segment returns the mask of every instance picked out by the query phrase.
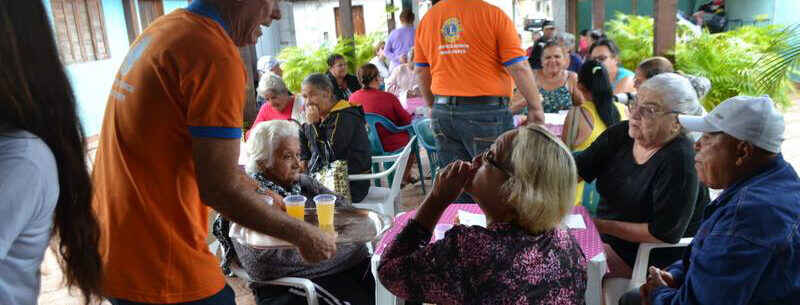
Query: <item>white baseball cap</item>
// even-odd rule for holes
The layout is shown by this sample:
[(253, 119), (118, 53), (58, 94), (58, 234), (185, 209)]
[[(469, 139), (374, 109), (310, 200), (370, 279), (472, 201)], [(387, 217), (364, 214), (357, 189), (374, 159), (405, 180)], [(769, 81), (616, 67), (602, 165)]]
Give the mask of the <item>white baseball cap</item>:
[(257, 68), (261, 73), (265, 73), (269, 71), (275, 67), (276, 66), (282, 63), (283, 62), (279, 60), (274, 56), (263, 56), (258, 59), (257, 64)]
[(785, 123), (782, 115), (775, 107), (774, 102), (766, 95), (757, 97), (747, 96), (740, 96), (732, 97), (720, 104), (705, 116), (678, 115), (678, 119), (681, 125), (688, 130), (702, 132), (722, 132), (740, 140), (748, 142), (758, 147), (774, 153), (780, 153), (780, 148), (784, 138)]

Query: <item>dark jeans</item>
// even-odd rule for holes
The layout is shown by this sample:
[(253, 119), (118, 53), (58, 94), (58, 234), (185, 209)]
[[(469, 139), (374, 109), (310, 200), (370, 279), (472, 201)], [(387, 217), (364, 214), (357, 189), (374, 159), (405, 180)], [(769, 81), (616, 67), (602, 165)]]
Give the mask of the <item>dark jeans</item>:
[[(194, 301), (179, 303), (174, 303), (181, 305), (236, 305), (234, 292), (232, 288), (226, 284), (222, 290), (216, 294), (204, 299)], [(126, 300), (120, 299), (108, 298), (111, 304), (116, 305), (144, 305), (149, 303), (134, 302)]]
[[(512, 115), (509, 111), (507, 104), (489, 103), (490, 104), (473, 103), (456, 105), (444, 104), (434, 104), (432, 112), (432, 126), (439, 148), (438, 157), (439, 167), (442, 168), (453, 161), (460, 160), (468, 161), (491, 146), (499, 135), (514, 128)], [(463, 195), (456, 201), (472, 201), (468, 197)]]
[[(333, 304), (337, 303), (331, 300), (331, 295), (343, 304), (347, 302), (354, 305), (375, 305), (375, 280), (371, 272), (369, 259), (365, 259), (363, 262), (347, 270), (334, 274), (317, 278), (311, 279), (317, 286), (317, 294), (320, 305)], [(304, 293), (294, 288), (283, 286), (269, 285), (271, 286), (264, 286), (253, 289), (256, 302), (259, 305), (303, 305), (308, 304), (305, 296), (293, 292)]]

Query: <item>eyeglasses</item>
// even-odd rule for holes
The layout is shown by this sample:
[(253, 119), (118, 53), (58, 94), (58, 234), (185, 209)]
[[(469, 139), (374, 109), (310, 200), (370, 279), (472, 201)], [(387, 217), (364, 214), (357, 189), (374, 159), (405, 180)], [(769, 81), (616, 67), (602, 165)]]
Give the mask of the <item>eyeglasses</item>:
[(489, 148), (479, 155), (481, 160), (486, 162), (492, 166), (499, 169), (500, 170), (505, 174), (510, 177), (513, 176), (511, 170), (500, 164), (495, 160), (495, 156), (493, 151)]
[(659, 116), (670, 114), (681, 114), (681, 112), (675, 111), (660, 111), (653, 105), (639, 105), (639, 102), (636, 102), (628, 104), (628, 110), (631, 117), (638, 116), (645, 119), (653, 119)]

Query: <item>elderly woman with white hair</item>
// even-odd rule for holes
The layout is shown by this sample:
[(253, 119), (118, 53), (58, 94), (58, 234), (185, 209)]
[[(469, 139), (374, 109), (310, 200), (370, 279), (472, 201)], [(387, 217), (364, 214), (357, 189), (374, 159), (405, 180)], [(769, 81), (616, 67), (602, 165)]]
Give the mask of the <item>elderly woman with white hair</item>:
[[(502, 134), (489, 149), (470, 161), (455, 161), (439, 172), (433, 189), (424, 200), (417, 213), (383, 254), (378, 270), (378, 276), (385, 287), (396, 295), (409, 300), (440, 304), (584, 304), (587, 262), (576, 241), (559, 224), (572, 207), (577, 176), (574, 160), (565, 145), (542, 127), (532, 124)], [(468, 192), (487, 215), (488, 227), (457, 225), (447, 232), (444, 239), (428, 245), (434, 227), (447, 206), (463, 192)]]
[[(265, 103), (261, 105), (257, 116), (253, 124), (253, 128), (262, 122), (273, 120), (293, 120), (302, 124), (305, 120), (305, 114), (303, 111), (303, 103), (302, 99), (291, 94), (281, 77), (270, 73), (262, 76), (260, 81), (256, 90), (259, 98), (264, 99)], [(245, 138), (249, 140), (249, 130)]]
[[(269, 250), (255, 249), (232, 240), (228, 237), (229, 223), (225, 219), (218, 216), (214, 223), (214, 234), (219, 240), (225, 254), (221, 264), (225, 274), (230, 274), (229, 266), (232, 259), (237, 259), (251, 278), (261, 281), (267, 281), (287, 276), (307, 278), (323, 289), (317, 289), (324, 304), (338, 304), (346, 302), (353, 304), (374, 304), (374, 281), (369, 270), (369, 254), (364, 244), (339, 244), (335, 254), (332, 258), (317, 264), (311, 264), (304, 261), (296, 249), (275, 249)], [(313, 207), (313, 203), (310, 199), (319, 194), (333, 194), (333, 192), (300, 171), (300, 153), (299, 128), (296, 123), (283, 120), (276, 120), (263, 123), (253, 129), (252, 137), (247, 144), (247, 152), (249, 160), (246, 166), (247, 173), (256, 180), (262, 193), (271, 193), (279, 195), (278, 201), (289, 195), (302, 195), (309, 199), (305, 207)], [(252, 288), (258, 305), (292, 304), (305, 303), (305, 296), (299, 295), (286, 287), (251, 283)], [(336, 207), (350, 207), (352, 202), (337, 195)]]
[[(694, 167), (693, 141), (677, 122), (677, 114), (699, 115), (703, 112), (694, 89), (686, 78), (674, 73), (663, 73), (653, 77), (640, 86), (637, 100), (629, 105), (630, 119), (608, 128), (584, 151), (576, 157), (579, 176), (586, 181), (596, 181), (597, 190), (601, 197), (594, 222), (603, 239), (610, 271), (607, 277), (630, 277), (639, 243), (676, 243), (683, 237), (693, 236), (700, 224), (705, 206), (709, 201), (707, 188), (700, 183)], [(658, 249), (651, 254), (650, 264), (663, 268), (682, 256), (682, 248)]]

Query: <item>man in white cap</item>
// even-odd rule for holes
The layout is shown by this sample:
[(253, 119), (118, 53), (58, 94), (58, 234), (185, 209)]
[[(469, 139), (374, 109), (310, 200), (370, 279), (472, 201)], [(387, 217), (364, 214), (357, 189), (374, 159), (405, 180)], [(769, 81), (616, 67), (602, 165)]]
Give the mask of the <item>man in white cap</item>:
[(701, 180), (711, 188), (724, 189), (723, 193), (706, 208), (703, 223), (686, 251), (683, 259), (663, 270), (650, 267), (648, 281), (637, 293), (632, 292), (625, 295), (619, 304), (640, 304), (637, 296), (642, 295), (646, 304), (797, 304), (800, 294), (800, 180), (791, 165), (784, 161), (780, 153), (784, 130), (784, 120), (769, 97), (738, 96), (727, 100), (704, 117), (678, 116), (679, 123), (686, 129), (705, 133), (695, 144), (695, 167)]
[(266, 56), (262, 56), (258, 59), (257, 64), (257, 69), (259, 73), (259, 80), (262, 75), (264, 75), (268, 73), (272, 73), (282, 78), (282, 70), (280, 66), (283, 62), (279, 60), (274, 56)]

